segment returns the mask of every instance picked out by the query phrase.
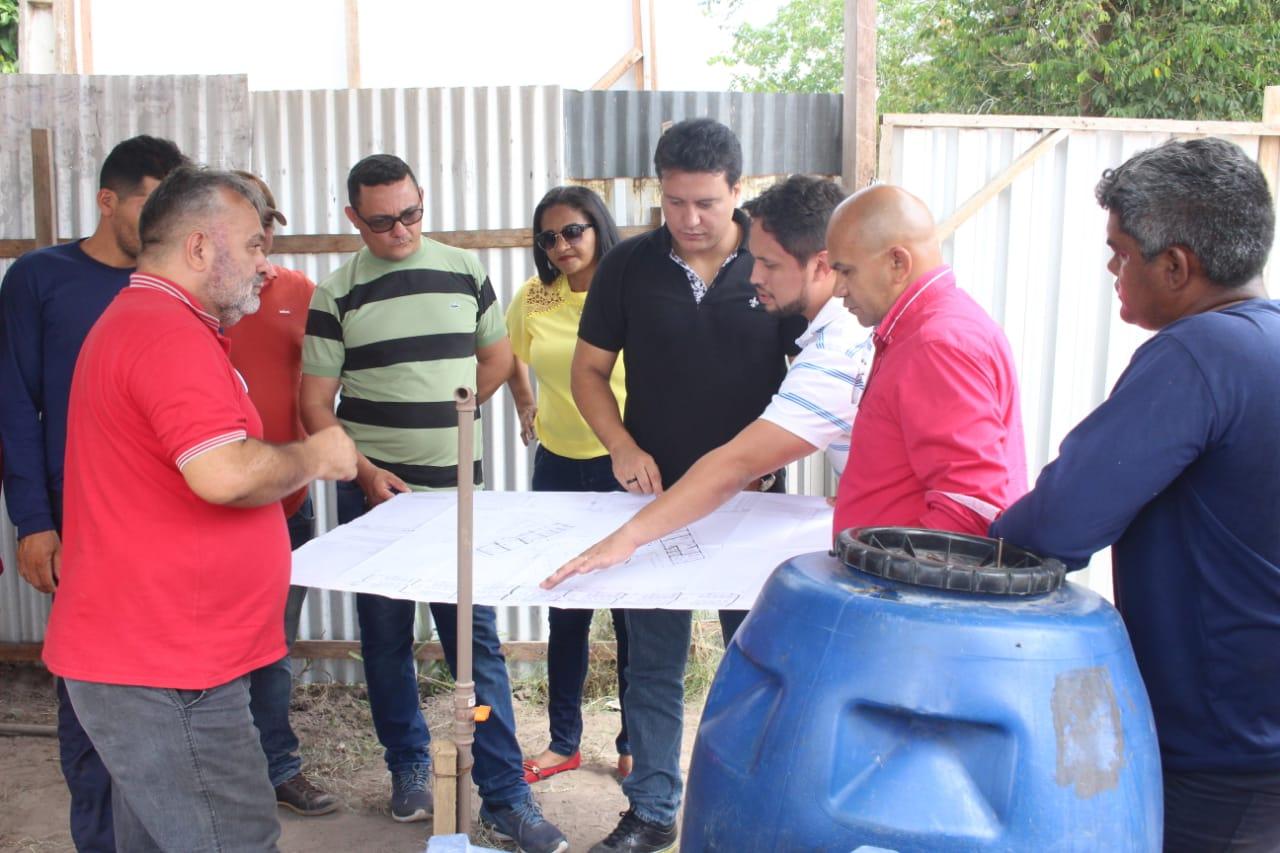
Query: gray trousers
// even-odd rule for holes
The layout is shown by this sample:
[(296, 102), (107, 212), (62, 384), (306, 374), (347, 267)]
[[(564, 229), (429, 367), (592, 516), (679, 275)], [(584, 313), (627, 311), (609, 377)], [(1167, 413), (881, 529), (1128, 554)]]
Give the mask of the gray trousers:
[(77, 715), (111, 775), (116, 844), (119, 853), (258, 853), (275, 850), (280, 832), (273, 789), (269, 783), (266, 762), (249, 710), (248, 677), (202, 691), (149, 688), (64, 680)]

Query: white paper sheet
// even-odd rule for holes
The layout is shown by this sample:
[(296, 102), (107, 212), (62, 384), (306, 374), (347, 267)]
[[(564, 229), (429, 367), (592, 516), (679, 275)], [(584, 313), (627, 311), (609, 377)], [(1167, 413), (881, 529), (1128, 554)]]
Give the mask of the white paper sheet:
[[(707, 518), (640, 548), (627, 563), (567, 580), (553, 590), (542, 590), (538, 584), (558, 567), (620, 526), (652, 498), (616, 493), (477, 492), (474, 505), (473, 589), (476, 603), (507, 606), (530, 605), (680, 609), (748, 609), (768, 576), (781, 561), (798, 554), (830, 549), (832, 512), (823, 498), (743, 492)], [(456, 494), (449, 492), (400, 494), (353, 522), (341, 526), (300, 548), (293, 556), (293, 583), (312, 587), (374, 593), (395, 598), (437, 602), (456, 602)]]

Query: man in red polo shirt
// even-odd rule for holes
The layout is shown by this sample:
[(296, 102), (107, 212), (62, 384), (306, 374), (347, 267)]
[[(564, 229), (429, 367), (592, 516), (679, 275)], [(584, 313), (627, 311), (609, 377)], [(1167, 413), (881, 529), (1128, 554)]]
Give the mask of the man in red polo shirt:
[(248, 673), (285, 655), (281, 615), (288, 588), (290, 554), (280, 500), (314, 478), (349, 479), (355, 475), (355, 448), (340, 428), (323, 430), (298, 443), (267, 444), (244, 382), (227, 357), (229, 342), (220, 330), (256, 310), (265, 271), (262, 199), (255, 189), (230, 173), (181, 167), (160, 183), (141, 212), (138, 270), (91, 330), (82, 348), (72, 383), (65, 481), (65, 537), (60, 584), (49, 622), (43, 658), (51, 671), (63, 677), (76, 712), (112, 776), (116, 843), (121, 850), (274, 850), (279, 828), (263, 753), (249, 714)]
[(863, 326), (874, 327), (875, 356), (851, 437), (851, 450), (837, 493), (834, 530), (876, 525), (910, 526), (984, 535), (992, 519), (1027, 491), (1026, 463), (1016, 375), (1010, 348), (1002, 331), (973, 299), (957, 288), (952, 269), (944, 264), (932, 216), (922, 201), (896, 186), (878, 185), (851, 196), (834, 212), (827, 233), (828, 255), (838, 278), (834, 291)]
[[(250, 397), (262, 420), (264, 440), (276, 443), (300, 440), (307, 436), (299, 418), (299, 393), (301, 381), (301, 352), (309, 304), (316, 285), (303, 273), (268, 263), (260, 294), (260, 308), (225, 331), (231, 341), (230, 360), (245, 379)], [(303, 772), (298, 739), (288, 720), (293, 680), (289, 653), (277, 661), (250, 673), (250, 708), (267, 761), (269, 775), (278, 803), (305, 817), (327, 814), (339, 808), (339, 798), (317, 787)], [(295, 550), (314, 537), (314, 514), (306, 485), (282, 500), (288, 526), (291, 549)], [(276, 224), (288, 224), (284, 215), (279, 211), (273, 194), (263, 179), (249, 172), (238, 171), (234, 173), (254, 185), (262, 195), (267, 208), (262, 220), (264, 238), (263, 253), (270, 256)], [(284, 613), (285, 640), (291, 652), (296, 636), (307, 587), (290, 586)]]

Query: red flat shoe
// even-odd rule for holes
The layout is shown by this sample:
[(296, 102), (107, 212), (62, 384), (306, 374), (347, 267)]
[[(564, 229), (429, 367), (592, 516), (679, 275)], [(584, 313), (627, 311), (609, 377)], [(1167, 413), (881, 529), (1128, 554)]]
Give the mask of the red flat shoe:
[(562, 762), (545, 768), (538, 766), (533, 760), (526, 760), (523, 764), (525, 781), (530, 784), (547, 779), (551, 776), (567, 771), (578, 769), (581, 765), (581, 758), (580, 751), (574, 753)]

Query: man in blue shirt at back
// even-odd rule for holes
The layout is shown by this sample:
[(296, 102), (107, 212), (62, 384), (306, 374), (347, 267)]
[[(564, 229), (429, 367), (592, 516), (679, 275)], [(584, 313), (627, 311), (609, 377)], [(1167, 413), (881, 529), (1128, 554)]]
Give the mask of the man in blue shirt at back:
[(1107, 400), (1064, 439), (1058, 459), (1044, 469), (1034, 489), (995, 521), (990, 533), (1079, 569), (1095, 551), (1113, 545), (1115, 594), (1152, 702), (1164, 771), (1165, 851), (1280, 851), (1280, 437), (1280, 305), (1268, 299), (1261, 276), (1274, 236), (1274, 206), (1261, 169), (1236, 145), (1214, 138), (1164, 144), (1105, 172), (1095, 192), (1109, 214), (1107, 235), (1121, 319), (1157, 333), (1138, 349)]
[[(54, 593), (59, 575), (63, 469), (70, 385), (76, 360), (87, 333), (111, 301), (128, 282), (140, 250), (138, 220), (144, 202), (162, 179), (186, 159), (171, 141), (139, 135), (118, 144), (103, 162), (96, 199), (100, 217), (92, 237), (27, 253), (10, 266), (0, 286), (0, 436), (5, 456), (4, 491), (9, 514), (18, 531), (18, 571), (37, 591)], [(70, 829), (78, 851), (114, 851), (110, 777), (81, 726), (59, 679), (59, 738), (61, 765), (71, 794)]]

